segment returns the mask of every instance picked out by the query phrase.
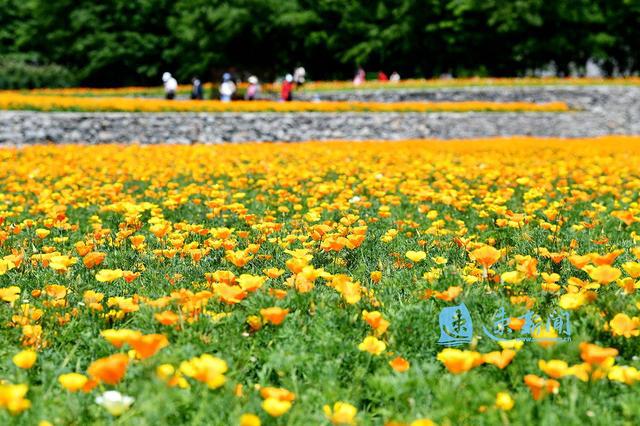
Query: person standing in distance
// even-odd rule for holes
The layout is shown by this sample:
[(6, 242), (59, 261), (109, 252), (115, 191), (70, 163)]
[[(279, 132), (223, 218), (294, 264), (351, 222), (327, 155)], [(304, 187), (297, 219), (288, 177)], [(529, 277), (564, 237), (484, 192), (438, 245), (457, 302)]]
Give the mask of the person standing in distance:
[(285, 78), (282, 83), (281, 92), (281, 100), (284, 101), (291, 101), (292, 99), (293, 83), (293, 76), (290, 74), (286, 74)]
[(236, 90), (236, 86), (231, 77), (230, 73), (224, 73), (223, 76), (222, 82), (219, 88), (221, 102), (231, 102), (232, 97)]
[(177, 81), (169, 72), (165, 72), (162, 77), (163, 83), (164, 84), (165, 98), (168, 100), (174, 100), (178, 87)]
[(203, 98), (203, 87), (201, 82), (199, 78), (195, 76), (192, 80), (192, 86), (191, 99), (194, 100), (202, 100)]
[(245, 95), (245, 99), (248, 100), (255, 100), (260, 90), (259, 79), (255, 76), (253, 75), (249, 77), (248, 82), (249, 84), (246, 91)]

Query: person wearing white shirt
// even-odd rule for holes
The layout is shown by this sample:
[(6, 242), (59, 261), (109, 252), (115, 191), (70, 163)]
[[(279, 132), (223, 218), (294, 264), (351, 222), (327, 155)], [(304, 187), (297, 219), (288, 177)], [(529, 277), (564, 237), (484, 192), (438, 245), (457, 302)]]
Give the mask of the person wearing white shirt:
[(236, 86), (231, 77), (230, 73), (225, 73), (223, 76), (223, 80), (219, 88), (220, 96), (221, 101), (226, 102), (230, 102), (236, 90)]
[(162, 77), (164, 85), (165, 97), (167, 100), (174, 100), (178, 87), (177, 81), (169, 72), (165, 72)]
[(300, 66), (294, 70), (293, 79), (296, 85), (297, 86), (301, 86), (305, 83), (306, 79), (306, 71), (304, 67)]

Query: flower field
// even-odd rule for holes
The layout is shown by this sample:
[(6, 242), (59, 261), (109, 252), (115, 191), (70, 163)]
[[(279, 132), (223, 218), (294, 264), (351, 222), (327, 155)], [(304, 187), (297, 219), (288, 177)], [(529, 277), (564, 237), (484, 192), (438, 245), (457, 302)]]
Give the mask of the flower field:
[(111, 111), (134, 112), (335, 112), (437, 112), (441, 111), (464, 112), (472, 111), (515, 112), (535, 111), (540, 112), (564, 112), (570, 110), (565, 102), (534, 103), (530, 102), (502, 102), (480, 101), (448, 102), (349, 102), (329, 101), (319, 102), (301, 101), (287, 102), (265, 101), (237, 102), (203, 101), (170, 101), (162, 99), (133, 98), (129, 97), (94, 97), (84, 96), (26, 95), (13, 92), (0, 93), (0, 109), (17, 110), (62, 111)]
[[(640, 420), (640, 297), (640, 137), (611, 137), (591, 139), (542, 139), (521, 137), (462, 141), (320, 142), (204, 146), (44, 145), (0, 150), (0, 424), (79, 424), (326, 425), (581, 424), (638, 424)], [(474, 327), (470, 341), (454, 348), (440, 344), (442, 311), (463, 303), (470, 311)], [(545, 316), (556, 310), (566, 311), (571, 333), (556, 324), (546, 330), (534, 319), (530, 339), (515, 339), (527, 322), (521, 317), (531, 311)], [(500, 309), (507, 313), (499, 342), (485, 334)]]

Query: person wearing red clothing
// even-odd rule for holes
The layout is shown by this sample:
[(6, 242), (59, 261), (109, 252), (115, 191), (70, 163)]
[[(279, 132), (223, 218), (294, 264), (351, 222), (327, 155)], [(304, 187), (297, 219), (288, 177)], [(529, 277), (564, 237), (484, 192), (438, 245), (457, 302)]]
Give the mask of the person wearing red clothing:
[(292, 99), (293, 83), (293, 77), (291, 74), (287, 74), (285, 77), (284, 81), (282, 82), (281, 93), (281, 100), (284, 101), (291, 101)]

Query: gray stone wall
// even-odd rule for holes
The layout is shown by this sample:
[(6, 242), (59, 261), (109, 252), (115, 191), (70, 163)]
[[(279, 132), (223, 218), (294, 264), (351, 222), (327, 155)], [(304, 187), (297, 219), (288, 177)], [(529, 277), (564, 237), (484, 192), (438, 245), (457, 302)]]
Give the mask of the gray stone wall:
[(339, 92), (318, 94), (324, 99), (344, 100), (406, 101), (461, 100), (530, 101), (539, 102), (564, 101), (580, 111), (565, 113), (304, 113), (52, 113), (21, 111), (0, 111), (0, 144), (24, 144), (45, 142), (88, 143), (122, 142), (155, 143), (209, 143), (255, 141), (285, 141), (347, 139), (461, 138), (520, 135), (582, 137), (612, 134), (640, 134), (640, 87), (605, 86), (599, 87), (477, 88), (446, 90), (398, 90), (363, 92)]

